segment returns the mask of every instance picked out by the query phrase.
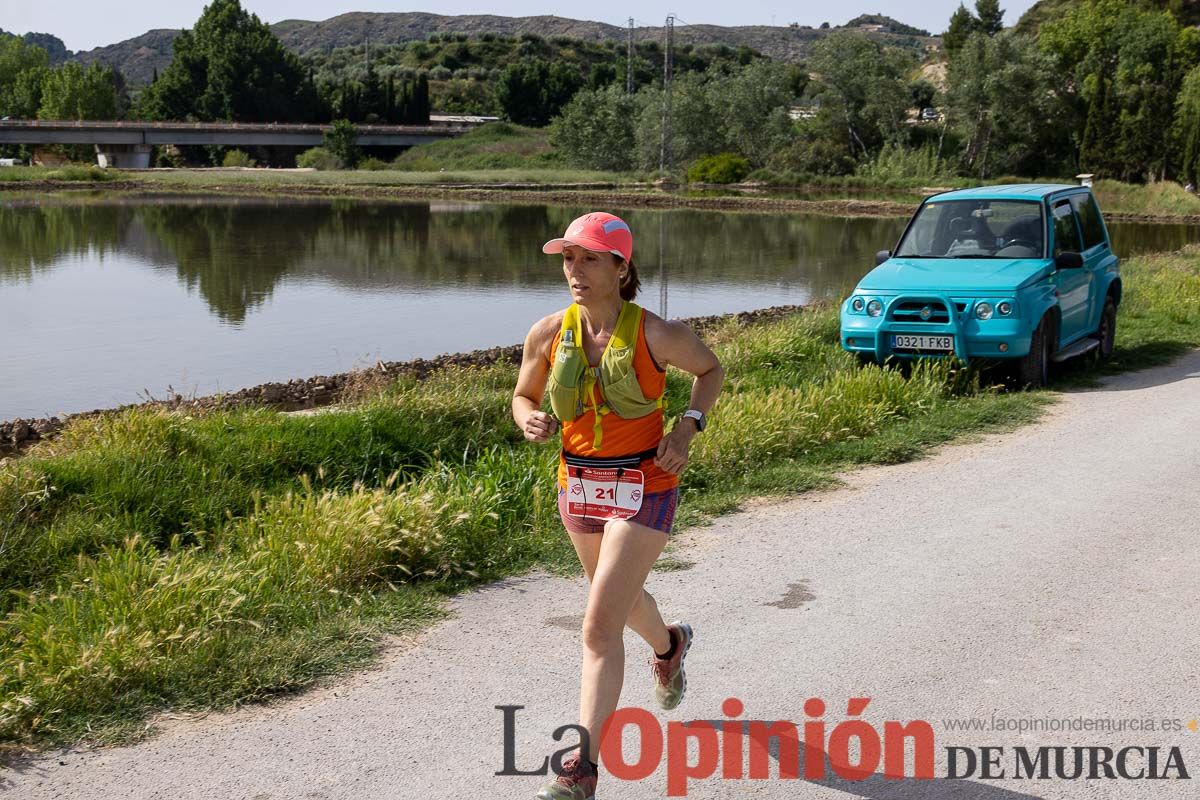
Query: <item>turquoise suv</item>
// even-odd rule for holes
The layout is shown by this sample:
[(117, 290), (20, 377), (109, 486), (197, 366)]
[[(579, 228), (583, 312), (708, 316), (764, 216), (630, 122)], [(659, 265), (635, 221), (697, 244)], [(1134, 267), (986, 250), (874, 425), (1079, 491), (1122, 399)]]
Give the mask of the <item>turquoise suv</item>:
[(876, 264), (841, 307), (841, 345), (865, 362), (955, 356), (961, 360), (996, 359), (1010, 361), (1021, 386), (1045, 386), (1051, 363), (1087, 353), (1103, 358), (1111, 355), (1122, 288), (1118, 265), (1101, 212), (1089, 188), (1080, 186), (1022, 184), (951, 191), (926, 198), (909, 222), (894, 251), (880, 251)]

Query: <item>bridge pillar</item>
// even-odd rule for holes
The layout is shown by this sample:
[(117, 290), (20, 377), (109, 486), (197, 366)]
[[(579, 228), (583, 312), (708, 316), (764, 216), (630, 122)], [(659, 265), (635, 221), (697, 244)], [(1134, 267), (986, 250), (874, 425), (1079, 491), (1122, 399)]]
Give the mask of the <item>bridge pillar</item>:
[(95, 147), (98, 165), (103, 168), (147, 169), (150, 165), (151, 145), (145, 144), (97, 144)]

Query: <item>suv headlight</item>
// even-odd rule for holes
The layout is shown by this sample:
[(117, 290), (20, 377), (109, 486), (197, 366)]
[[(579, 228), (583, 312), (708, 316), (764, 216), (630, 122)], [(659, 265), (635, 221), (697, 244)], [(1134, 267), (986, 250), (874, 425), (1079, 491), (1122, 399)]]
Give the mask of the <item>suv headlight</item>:
[(984, 302), (979, 302), (975, 308), (975, 312), (978, 319), (983, 320), (989, 320), (993, 315), (993, 308), (990, 303)]
[(867, 304), (866, 308), (868, 315), (872, 317), (877, 317), (881, 315), (883, 306), (879, 300), (872, 300)]

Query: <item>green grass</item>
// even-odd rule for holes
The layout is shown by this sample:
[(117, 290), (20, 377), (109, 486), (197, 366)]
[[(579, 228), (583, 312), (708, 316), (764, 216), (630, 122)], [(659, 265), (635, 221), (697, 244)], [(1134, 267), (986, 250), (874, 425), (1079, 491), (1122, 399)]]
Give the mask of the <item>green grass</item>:
[(437, 184), (487, 184), (510, 183), (544, 184), (613, 182), (625, 179), (613, 173), (560, 168), (523, 168), (435, 171), (375, 170), (300, 171), (282, 170), (242, 170), (238, 171), (180, 170), (137, 173), (134, 179), (150, 187), (168, 187), (194, 190), (219, 191), (224, 188), (244, 188), (345, 187), (349, 189), (368, 186), (397, 187)]
[(7, 183), (38, 181), (60, 181), (90, 183), (100, 183), (128, 179), (128, 174), (115, 170), (105, 170), (95, 165), (71, 164), (59, 167), (44, 167), (36, 166), (0, 168), (0, 182)]
[(528, 169), (535, 168), (556, 169), (565, 166), (564, 159), (550, 146), (548, 129), (529, 128), (504, 122), (497, 122), (481, 126), (459, 137), (432, 142), (411, 148), (396, 158), (391, 166), (396, 169), (421, 172), (490, 170), (497, 169)]
[(1185, 191), (1181, 185), (1173, 182), (1160, 182), (1141, 185), (1109, 180), (1102, 180), (1095, 183), (1094, 192), (1104, 212), (1110, 214), (1119, 213), (1169, 217), (1174, 216), (1200, 216), (1200, 197)]
[[(370, 661), (383, 634), (422, 626), (442, 614), (444, 596), (470, 586), (537, 567), (572, 574), (579, 569), (557, 517), (552, 479), (555, 450), (522, 442), (507, 412), (516, 368), (506, 366), (445, 371), (422, 382), (398, 381), (337, 414), (290, 416), (267, 410), (219, 411), (192, 417), (161, 411), (135, 410), (71, 423), (60, 437), (0, 466), (0, 742), (35, 744), (127, 740), (143, 733), (147, 716), (155, 711), (218, 708), (297, 689)], [(918, 459), (938, 443), (1029, 422), (1052, 397), (1046, 393), (1003, 393), (989, 386), (987, 375), (942, 364), (920, 364), (907, 378), (894, 370), (858, 366), (838, 345), (836, 312), (826, 307), (751, 328), (721, 327), (708, 336), (727, 368), (727, 386), (706, 435), (695, 439), (677, 524), (700, 524), (752, 497), (789, 494), (834, 485), (845, 468)], [(1157, 363), (1200, 341), (1200, 255), (1200, 249), (1142, 258), (1128, 266), (1116, 356), (1104, 369), (1117, 370)], [(675, 372), (668, 377), (672, 415), (683, 409), (690, 381)], [(668, 557), (663, 569), (687, 569), (688, 563)]]

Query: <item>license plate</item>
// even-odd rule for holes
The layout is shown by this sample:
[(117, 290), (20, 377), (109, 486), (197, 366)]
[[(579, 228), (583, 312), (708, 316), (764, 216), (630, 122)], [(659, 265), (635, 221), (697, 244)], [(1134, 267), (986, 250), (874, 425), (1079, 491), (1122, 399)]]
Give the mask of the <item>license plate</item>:
[(953, 350), (953, 336), (899, 335), (893, 335), (892, 340), (892, 349), (911, 349), (949, 352)]

